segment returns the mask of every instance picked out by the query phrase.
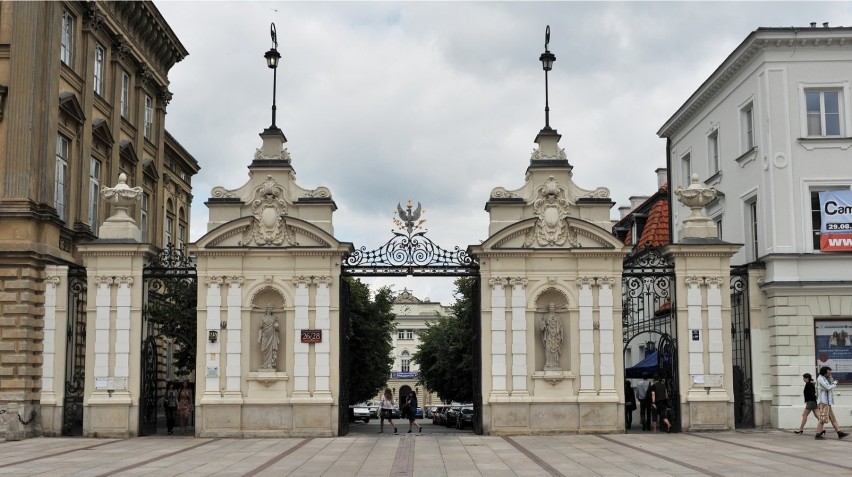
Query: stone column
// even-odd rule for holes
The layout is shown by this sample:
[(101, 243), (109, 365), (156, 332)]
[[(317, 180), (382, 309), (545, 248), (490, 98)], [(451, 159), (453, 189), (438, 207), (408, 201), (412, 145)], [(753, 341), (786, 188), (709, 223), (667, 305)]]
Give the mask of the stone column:
[(530, 396), (527, 384), (528, 376), (527, 330), (526, 307), (527, 303), (526, 294), (527, 279), (520, 277), (509, 280), (512, 287), (512, 382), (511, 398), (526, 399)]
[(584, 277), (577, 280), (579, 291), (578, 303), (579, 313), (580, 371), (580, 393), (595, 393), (595, 378), (596, 372), (594, 359), (595, 351), (594, 334), (592, 286), (594, 283), (594, 278)]
[(110, 322), (110, 310), (112, 302), (111, 289), (115, 283), (113, 277), (99, 276), (94, 278), (96, 290), (95, 305), (95, 320), (94, 327), (95, 331), (94, 348), (94, 377), (96, 381), (99, 379), (106, 379), (110, 376), (109, 359), (111, 350), (110, 343), (111, 343), (110, 334), (111, 329)]
[(492, 312), (491, 329), (491, 361), (492, 389), (490, 393), (490, 401), (508, 398), (507, 379), (507, 342), (506, 338), (507, 330), (506, 310), (507, 304), (507, 298), (505, 294), (505, 288), (508, 282), (505, 278), (493, 278), (488, 281), (491, 286), (491, 308)]
[(293, 398), (305, 398), (310, 396), (309, 391), (309, 378), (310, 374), (309, 363), (309, 344), (301, 342), (299, 330), (309, 328), (309, 286), (312, 280), (307, 277), (298, 277), (293, 280), (294, 286), (294, 303), (295, 309), (293, 341), (294, 351), (294, 377)]
[(45, 270), (47, 274), (45, 281), (44, 308), (42, 386), (39, 404), (41, 408), (41, 418), (44, 436), (61, 436), (64, 388), (61, 384), (64, 380), (65, 344), (64, 333), (56, 330), (64, 330), (68, 319), (67, 310), (67, 278), (68, 266), (48, 266)]
[(330, 322), (330, 287), (333, 280), (329, 277), (320, 277), (313, 280), (316, 287), (316, 307), (315, 328), (320, 330), (323, 338), (321, 342), (314, 344), (315, 358), (315, 384), (314, 397), (325, 397), (332, 402), (330, 387), (330, 355), (331, 347), (330, 339), (331, 335)]
[(130, 376), (130, 355), (131, 345), (130, 341), (131, 327), (131, 288), (134, 282), (133, 277), (125, 276), (121, 276), (116, 279), (117, 292), (116, 301), (115, 340), (115, 364), (113, 372), (114, 377), (127, 383)]
[[(226, 369), (226, 382), (225, 395), (238, 400), (242, 399), (241, 391), (242, 371), (242, 332), (243, 328), (242, 311), (242, 292), (241, 288), (244, 281), (243, 277), (234, 276), (224, 279), (228, 287), (227, 318)], [(221, 329), (221, 323), (216, 322), (214, 326)]]
[(215, 330), (219, 330), (221, 319), (221, 285), (224, 280), (220, 277), (207, 277), (204, 282), (207, 286), (206, 301), (206, 311), (205, 336), (202, 338), (205, 343), (205, 360), (206, 364), (205, 375), (205, 384), (204, 393), (213, 396), (218, 396), (220, 393), (220, 368), (221, 364), (220, 355), (221, 345), (219, 342), (215, 343), (210, 342), (207, 338), (210, 331)]
[[(609, 392), (616, 395), (615, 368), (615, 343), (613, 305), (613, 286), (615, 282), (612, 277), (605, 277), (596, 279), (599, 293), (599, 326), (600, 372), (600, 384), (601, 392)], [(622, 346), (618, 346), (619, 352)]]
[[(722, 277), (716, 276), (706, 278), (705, 283), (707, 287), (707, 311), (708, 315), (707, 332), (709, 343), (708, 349), (709, 359), (709, 372), (712, 374), (725, 374), (724, 358), (725, 352), (725, 336), (723, 333), (722, 285), (730, 281)], [(725, 292), (729, 292), (728, 287), (724, 287)], [(728, 350), (728, 356), (732, 352)], [(730, 313), (730, 307), (727, 312)], [(730, 314), (729, 319), (730, 324)]]
[(704, 345), (702, 311), (702, 298), (701, 287), (704, 282), (703, 278), (691, 276), (684, 279), (687, 291), (686, 298), (687, 319), (689, 334), (686, 338), (688, 345), (688, 368), (690, 376), (703, 376), (705, 373), (704, 356)]

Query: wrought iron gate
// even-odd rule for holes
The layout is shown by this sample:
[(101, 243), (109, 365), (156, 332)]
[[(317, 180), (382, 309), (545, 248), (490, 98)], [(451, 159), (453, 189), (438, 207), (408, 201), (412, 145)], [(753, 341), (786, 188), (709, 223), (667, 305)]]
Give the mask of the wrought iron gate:
[(65, 377), (62, 432), (62, 436), (83, 436), (83, 395), (85, 384), (86, 328), (87, 284), (87, 274), (85, 268), (73, 267), (68, 269), (68, 298), (66, 336)]
[(755, 425), (751, 354), (750, 329), (750, 312), (748, 278), (748, 266), (744, 267), (732, 267), (730, 284), (731, 296), (731, 328), (734, 398), (735, 428), (753, 428)]
[(675, 282), (674, 265), (656, 248), (639, 250), (624, 259), (622, 280), (623, 308), (622, 323), (624, 350), (628, 349), (634, 340), (641, 339), (648, 356), (656, 356), (655, 374), (659, 375), (666, 387), (669, 406), (672, 431), (681, 431), (677, 352)]
[[(398, 203), (398, 217), (393, 220), (398, 229), (391, 232), (395, 235), (390, 240), (376, 250), (368, 250), (363, 247), (344, 257), (341, 269), (341, 276), (387, 276), (456, 277), (471, 276), (476, 277), (475, 289), (477, 293), (473, 305), (473, 319), (474, 335), (472, 344), (473, 364), (473, 378), (471, 382), (474, 387), (474, 407), (473, 430), (476, 434), (482, 434), (481, 359), (481, 344), (480, 301), (481, 297), (479, 264), (464, 250), (457, 246), (452, 250), (444, 249), (425, 236), (426, 231), (422, 226), (424, 220), (420, 220), (421, 210), (420, 203), (415, 210), (409, 200), (406, 210)], [(344, 374), (341, 365), (341, 389), (348, 381), (348, 373)], [(344, 315), (344, 309), (348, 301), (341, 300), (341, 321)], [(341, 352), (341, 361), (348, 357)], [(346, 428), (348, 433), (348, 421)]]
[(186, 380), (195, 366), (197, 322), (197, 278), (196, 269), (191, 257), (184, 254), (184, 250), (168, 245), (143, 268), (143, 289), (140, 404), (139, 402), (139, 435), (156, 434), (161, 413), (159, 403), (164, 392), (167, 381)]

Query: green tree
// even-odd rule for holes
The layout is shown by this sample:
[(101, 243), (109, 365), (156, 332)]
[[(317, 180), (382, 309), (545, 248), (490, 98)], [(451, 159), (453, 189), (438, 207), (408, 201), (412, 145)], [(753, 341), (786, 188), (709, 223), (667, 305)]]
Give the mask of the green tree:
[(395, 315), (391, 312), (393, 301), (392, 291), (387, 287), (383, 287), (376, 291), (375, 295), (371, 300), (369, 287), (358, 279), (346, 277), (350, 287), (349, 296), (349, 316), (350, 320), (349, 345), (349, 403), (361, 402), (373, 398), (386, 383), (390, 375), (393, 362), (392, 351), (392, 334), (395, 330), (394, 319)]
[(474, 314), (476, 302), (479, 298), (478, 281), (475, 277), (460, 277), (455, 282), (455, 302), (451, 307), (453, 311), (453, 316), (442, 317), (436, 322), (427, 325), (427, 329), (419, 333), (420, 339), (419, 349), (412, 355), (412, 360), (418, 364), (420, 371), (420, 384), (431, 392), (435, 392), (442, 401), (471, 402), (474, 395), (474, 377), (476, 358), (474, 321), (480, 318)]

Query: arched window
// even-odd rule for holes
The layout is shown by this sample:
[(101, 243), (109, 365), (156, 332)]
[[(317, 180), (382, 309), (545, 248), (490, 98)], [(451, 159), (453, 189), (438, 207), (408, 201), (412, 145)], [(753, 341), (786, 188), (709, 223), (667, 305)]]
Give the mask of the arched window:
[(403, 350), (401, 354), (401, 371), (404, 372), (409, 372), (410, 368), (410, 354), (407, 350)]
[(185, 212), (183, 207), (179, 208), (178, 221), (178, 246), (183, 249), (187, 241), (187, 224), (185, 216)]
[(166, 210), (165, 237), (165, 245), (174, 243), (173, 241), (175, 216), (174, 213), (174, 207), (171, 199), (167, 199)]

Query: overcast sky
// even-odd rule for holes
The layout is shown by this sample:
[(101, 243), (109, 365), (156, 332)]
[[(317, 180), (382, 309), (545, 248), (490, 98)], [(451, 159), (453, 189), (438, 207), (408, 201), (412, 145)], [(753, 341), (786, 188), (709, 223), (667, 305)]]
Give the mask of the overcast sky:
[[(305, 188), (328, 187), (338, 208), (334, 215), (335, 237), (359, 247), (377, 248), (391, 238), (393, 210), (410, 199), (423, 205), (429, 238), (446, 248), (477, 244), (487, 238), (488, 216), (483, 208), (493, 187), (520, 188), (537, 133), (544, 125), (544, 75), (538, 57), (544, 50), (544, 27), (551, 25), (550, 49), (557, 59), (549, 75), (551, 123), (560, 133), (577, 185), (586, 189), (609, 187), (613, 201), (612, 218), (632, 195), (648, 195), (656, 190), (655, 168), (665, 167), (665, 141), (655, 135), (660, 127), (751, 31), (761, 27), (807, 26), (811, 22), (852, 27), (852, 2), (748, 2), (468, 2), (196, 2), (156, 1), (156, 5), (190, 54), (169, 72), (172, 97), (165, 126), (200, 163), (202, 171), (193, 178), (192, 241), (206, 233), (208, 212), (204, 203), (215, 185), (235, 190), (248, 180), (247, 168), (261, 142), (258, 134), (271, 123), (272, 75), (262, 55), (271, 47), (269, 25), (275, 21), (282, 60), (277, 72), (277, 125), (284, 131), (299, 185)], [(378, 281), (447, 304), (452, 300), (448, 281), (394, 278)]]

